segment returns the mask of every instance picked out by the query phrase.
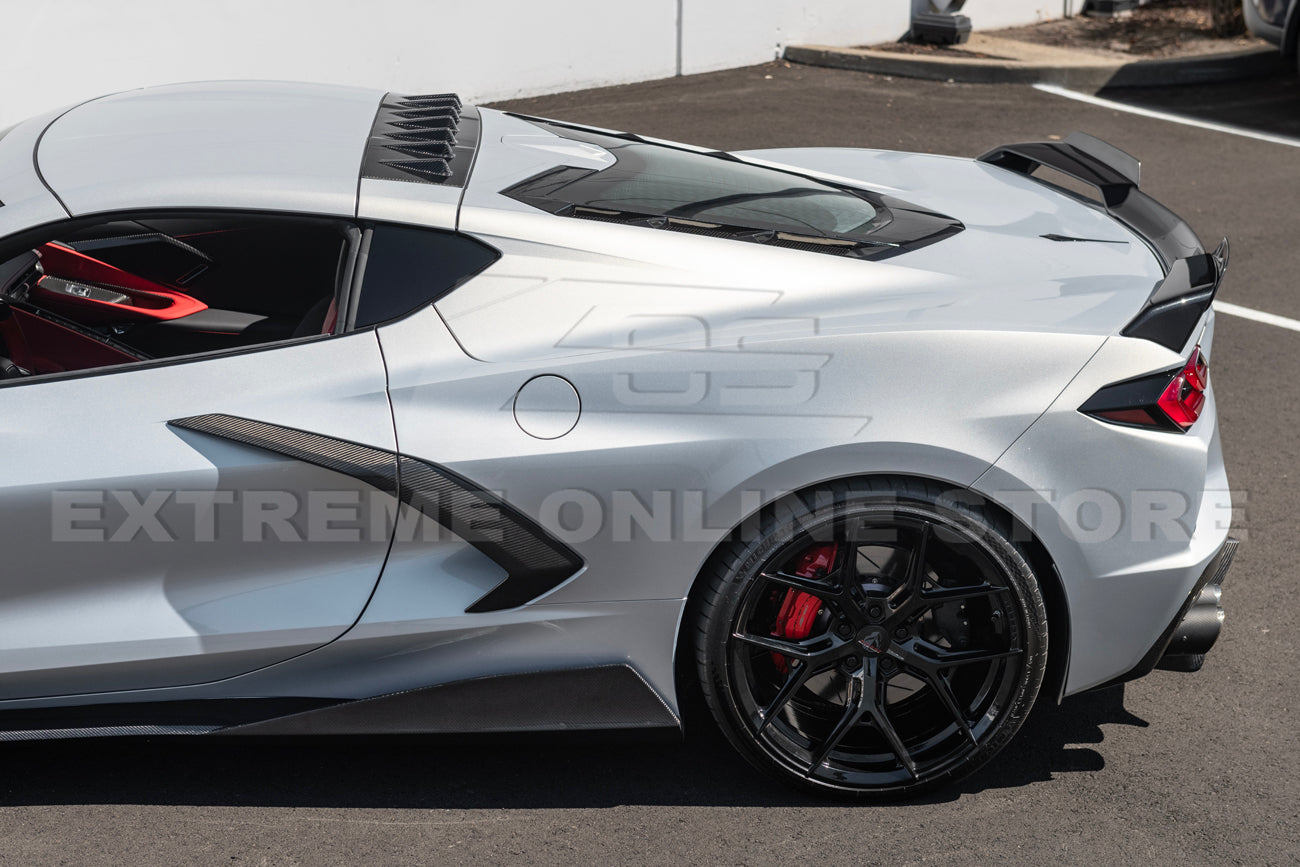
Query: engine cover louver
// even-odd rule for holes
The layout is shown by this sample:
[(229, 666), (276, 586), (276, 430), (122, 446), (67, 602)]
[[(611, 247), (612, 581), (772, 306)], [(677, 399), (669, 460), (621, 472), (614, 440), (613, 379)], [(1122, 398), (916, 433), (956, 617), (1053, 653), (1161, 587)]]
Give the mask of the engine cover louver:
[(479, 137), (479, 119), (477, 108), (462, 105), (456, 94), (401, 95), (389, 93), (381, 102), (367, 143), (361, 171), (361, 178), (404, 181), (463, 187)]

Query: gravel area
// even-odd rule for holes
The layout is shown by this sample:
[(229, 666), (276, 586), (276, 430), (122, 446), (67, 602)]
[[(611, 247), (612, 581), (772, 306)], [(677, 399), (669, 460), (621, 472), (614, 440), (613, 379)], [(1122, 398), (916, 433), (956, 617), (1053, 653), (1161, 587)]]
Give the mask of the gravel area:
[[(1121, 17), (1092, 17), (1084, 15), (1046, 21), (1032, 25), (982, 32), (988, 36), (1082, 51), (1111, 58), (1175, 58), (1242, 50), (1267, 45), (1264, 41), (1249, 35), (1218, 37), (1213, 34), (1208, 3), (1204, 0), (1154, 0)], [(1000, 59), (996, 55), (962, 46), (946, 47), (897, 42), (868, 46), (874, 50), (913, 54), (956, 55)]]

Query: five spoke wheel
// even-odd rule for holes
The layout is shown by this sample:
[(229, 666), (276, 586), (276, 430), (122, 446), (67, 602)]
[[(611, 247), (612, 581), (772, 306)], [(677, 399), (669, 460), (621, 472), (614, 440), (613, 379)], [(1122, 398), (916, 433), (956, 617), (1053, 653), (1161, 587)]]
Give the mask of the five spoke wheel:
[(1046, 620), (1037, 584), (1024, 558), (978, 509), (941, 509), (931, 497), (882, 497), (875, 491), (843, 494), (835, 505), (800, 515), (795, 512), (754, 541), (735, 543), (730, 570), (717, 576), (707, 605), (706, 646), (700, 655), (706, 695), (729, 738), (756, 764), (806, 786), (865, 796), (906, 793), (968, 773), (992, 755), (1014, 733), (1036, 694), (1045, 662)]

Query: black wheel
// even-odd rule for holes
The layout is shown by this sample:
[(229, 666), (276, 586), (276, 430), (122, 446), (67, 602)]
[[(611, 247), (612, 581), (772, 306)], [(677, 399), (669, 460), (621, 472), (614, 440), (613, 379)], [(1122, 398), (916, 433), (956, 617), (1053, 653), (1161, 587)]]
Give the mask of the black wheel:
[(1005, 528), (978, 504), (961, 503), (937, 485), (908, 480), (874, 480), (831, 487), (791, 501), (765, 518), (758, 533), (728, 541), (706, 569), (698, 602), (696, 653), (701, 686), (713, 714), (730, 742), (757, 767), (802, 787), (868, 800), (903, 797), (956, 780), (984, 764), (1012, 738), (1032, 706), (1045, 672), (1048, 622), (1037, 579)]

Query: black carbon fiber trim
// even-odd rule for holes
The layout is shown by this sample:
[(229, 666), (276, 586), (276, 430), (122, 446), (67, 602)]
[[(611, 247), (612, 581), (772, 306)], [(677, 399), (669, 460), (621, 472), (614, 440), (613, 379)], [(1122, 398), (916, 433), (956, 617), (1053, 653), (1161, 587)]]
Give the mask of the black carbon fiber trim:
[(444, 526), (499, 565), (508, 573), (502, 582), (466, 609), (466, 614), (493, 611), (521, 606), (563, 583), (581, 569), (584, 563), (575, 551), (552, 537), (546, 530), (505, 501), (446, 468), (395, 453), (305, 431), (223, 414), (208, 414), (169, 421), (169, 425), (249, 445), (348, 475), (394, 496)]
[(340, 703), (341, 699), (287, 697), (281, 698), (206, 699), (193, 700), (112, 702), (96, 704), (11, 709), (0, 711), (0, 741), (148, 734), (179, 734), (200, 733), (318, 709)]
[(128, 725), (122, 726), (41, 729), (0, 731), (0, 742), (131, 736), (190, 735), (207, 734), (217, 730), (217, 726), (193, 725)]
[[(670, 209), (632, 200), (620, 203), (630, 209), (622, 210), (606, 198), (607, 186), (600, 180), (603, 170), (558, 165), (501, 190), (501, 194), (554, 215), (711, 237), (865, 260), (888, 259), (939, 242), (965, 230), (965, 226), (956, 219), (872, 190), (834, 183), (787, 168), (750, 167), (755, 170), (802, 179), (822, 189), (862, 199), (875, 209), (868, 238), (857, 234), (839, 234), (824, 227), (801, 228), (789, 221), (764, 219), (756, 212), (739, 222), (716, 222), (710, 217), (697, 217), (685, 212), (706, 203), (680, 204)], [(614, 154), (619, 149), (610, 142), (642, 144), (644, 151), (676, 151), (704, 160), (714, 159), (727, 163), (749, 164), (726, 152), (703, 152), (626, 133), (611, 132), (509, 112), (510, 116), (569, 139), (601, 146), (629, 171), (650, 179), (670, 169), (658, 168), (635, 152)], [(736, 188), (733, 195), (749, 196)]]
[(223, 414), (208, 414), (169, 421), (170, 426), (219, 437), (280, 454), (356, 478), (392, 496), (398, 496), (397, 456), (391, 452), (300, 430)]
[(980, 156), (977, 160), (1029, 177), (1042, 165), (1097, 188), (1104, 211), (1142, 237), (1159, 257), (1166, 271), (1179, 259), (1203, 253), (1204, 249), (1192, 228), (1175, 214), (1139, 189), (1140, 164), (1137, 159), (1112, 145), (1088, 135), (1074, 132), (1063, 141), (1018, 143), (1000, 146)]
[(581, 558), (564, 544), (553, 538), (542, 528), (504, 501), (445, 468), (403, 456), (399, 460), (403, 500), (468, 542), (506, 570), (509, 577), (466, 609), (467, 614), (518, 607), (552, 589), (574, 575), (583, 565)]
[(478, 141), (480, 123), (477, 108), (463, 105), (455, 94), (431, 94), (410, 96), (388, 93), (380, 104), (366, 147), (361, 168), (361, 178), (417, 182), (456, 187), (464, 186)]
[(680, 728), (680, 720), (654, 690), (629, 666), (620, 664), (565, 670), (492, 676), (364, 699), (275, 719), (227, 728), (215, 733), (223, 735), (262, 735), (441, 734)]
[(1213, 300), (1225, 275), (1229, 253), (1226, 237), (1215, 252), (1186, 257), (1173, 263), (1166, 276), (1156, 287), (1139, 313), (1120, 333), (1126, 336), (1150, 340), (1180, 353)]

